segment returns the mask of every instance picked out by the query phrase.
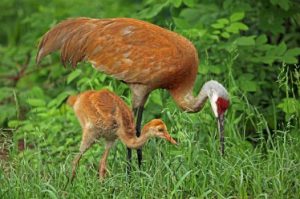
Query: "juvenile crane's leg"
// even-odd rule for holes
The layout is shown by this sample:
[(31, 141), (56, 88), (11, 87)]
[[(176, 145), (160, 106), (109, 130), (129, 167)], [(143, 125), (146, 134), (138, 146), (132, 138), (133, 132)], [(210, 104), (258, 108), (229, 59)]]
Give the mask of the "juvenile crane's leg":
[(95, 140), (95, 135), (94, 137), (93, 132), (88, 132), (86, 129), (83, 134), (82, 142), (81, 143), (80, 147), (79, 154), (74, 158), (72, 166), (72, 173), (71, 182), (73, 181), (76, 175), (76, 170), (80, 160), (83, 154), (94, 144)]
[(106, 148), (102, 157), (99, 163), (99, 177), (100, 179), (104, 179), (104, 178), (106, 174), (106, 161), (110, 150), (114, 142), (112, 141), (108, 141), (106, 144)]

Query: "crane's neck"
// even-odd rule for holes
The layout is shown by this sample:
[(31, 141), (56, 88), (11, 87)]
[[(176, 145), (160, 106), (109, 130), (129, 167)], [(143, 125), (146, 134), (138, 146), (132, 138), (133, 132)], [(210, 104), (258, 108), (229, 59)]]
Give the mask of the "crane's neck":
[(213, 109), (216, 109), (215, 101), (216, 101), (218, 97), (222, 97), (226, 99), (228, 99), (228, 94), (226, 90), (221, 84), (216, 81), (212, 80), (210, 80), (204, 84), (199, 93), (196, 97), (193, 95), (193, 88), (180, 88), (172, 90), (170, 90), (170, 92), (175, 101), (180, 108), (187, 112), (199, 112), (204, 106), (205, 102), (209, 99), (211, 103)]
[(146, 133), (144, 128), (143, 127), (140, 137), (134, 136), (130, 137), (126, 136), (122, 137), (124, 136), (120, 137), (120, 138), (127, 147), (130, 148), (137, 149), (142, 147), (147, 141), (150, 137), (150, 135), (147, 131)]

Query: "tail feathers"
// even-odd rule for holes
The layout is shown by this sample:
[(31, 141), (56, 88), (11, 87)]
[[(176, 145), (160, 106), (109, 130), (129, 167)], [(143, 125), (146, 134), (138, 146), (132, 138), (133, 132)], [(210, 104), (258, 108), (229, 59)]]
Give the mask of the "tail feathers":
[(76, 101), (78, 97), (77, 95), (71, 95), (73, 96), (69, 96), (67, 100), (67, 104), (72, 107), (73, 107), (76, 102)]
[(64, 21), (57, 25), (45, 34), (39, 44), (36, 58), (36, 62), (39, 63), (43, 57), (56, 50), (61, 49), (62, 50), (61, 54), (63, 55), (61, 59), (64, 64), (69, 61), (74, 66), (77, 62), (82, 60), (84, 58), (83, 49), (82, 49), (85, 43), (84, 39), (88, 39), (84, 35), (91, 31), (91, 26), (84, 26), (92, 19), (86, 18), (77, 18), (75, 19), (69, 19)]

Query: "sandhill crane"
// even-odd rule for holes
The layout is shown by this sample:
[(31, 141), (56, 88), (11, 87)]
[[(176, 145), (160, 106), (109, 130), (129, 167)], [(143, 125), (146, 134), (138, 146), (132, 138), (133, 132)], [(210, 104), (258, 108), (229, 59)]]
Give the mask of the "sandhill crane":
[[(74, 67), (81, 61), (88, 61), (92, 64), (94, 68), (128, 84), (132, 93), (132, 102), (134, 113), (137, 119), (136, 122), (137, 136), (139, 136), (142, 116), (144, 105), (150, 92), (158, 88), (167, 89), (179, 107), (183, 110), (189, 112), (199, 112), (203, 107), (207, 99), (209, 98), (214, 115), (217, 119), (220, 136), (221, 149), (222, 155), (224, 152), (224, 134), (223, 130), (224, 122), (224, 114), (229, 106), (229, 97), (226, 89), (217, 81), (211, 80), (204, 84), (199, 94), (195, 97), (193, 94), (193, 89), (196, 78), (198, 67), (198, 56), (197, 51), (190, 41), (176, 33), (147, 22), (135, 19), (127, 18), (95, 19), (89, 18), (76, 18), (63, 21), (55, 26), (44, 35), (39, 45), (36, 59), (37, 63), (45, 56), (54, 51), (61, 49), (61, 59), (63, 64), (69, 63)], [(142, 158), (142, 151), (138, 149), (138, 162), (140, 167)], [(128, 157), (130, 163), (131, 161), (131, 150), (128, 148)]]
[(176, 145), (176, 142), (169, 134), (166, 126), (162, 120), (158, 119), (153, 119), (143, 127), (140, 137), (136, 137), (136, 132), (133, 114), (126, 104), (116, 94), (104, 89), (99, 91), (87, 91), (75, 96), (70, 96), (67, 101), (68, 105), (72, 106), (83, 130), (82, 143), (81, 141), (80, 152), (75, 158), (73, 162), (72, 175), (72, 180), (74, 179), (77, 166), (82, 155), (94, 144), (97, 139), (102, 138), (106, 139), (106, 147), (103, 155), (99, 163), (99, 177), (104, 178), (106, 171), (106, 160), (110, 149), (117, 138), (119, 138), (129, 148), (137, 149), (143, 146), (148, 139), (152, 137), (158, 137), (163, 138)]

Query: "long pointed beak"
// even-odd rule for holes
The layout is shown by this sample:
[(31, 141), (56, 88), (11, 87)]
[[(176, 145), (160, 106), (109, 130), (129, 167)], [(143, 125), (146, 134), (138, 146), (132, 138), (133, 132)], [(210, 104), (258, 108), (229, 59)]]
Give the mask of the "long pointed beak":
[(220, 143), (221, 147), (220, 145), (221, 154), (224, 155), (225, 146), (224, 145), (224, 114), (220, 114), (217, 119), (218, 121), (218, 126), (220, 137)]
[(168, 132), (165, 132), (164, 134), (164, 138), (169, 141), (169, 142), (173, 144), (177, 144), (177, 142), (172, 138)]

